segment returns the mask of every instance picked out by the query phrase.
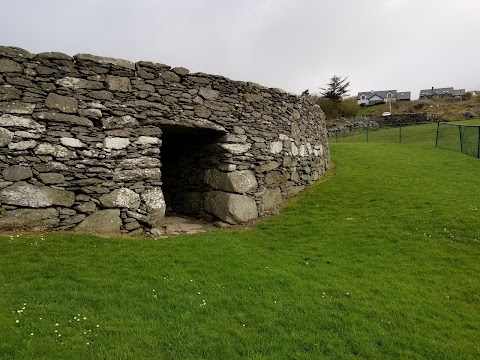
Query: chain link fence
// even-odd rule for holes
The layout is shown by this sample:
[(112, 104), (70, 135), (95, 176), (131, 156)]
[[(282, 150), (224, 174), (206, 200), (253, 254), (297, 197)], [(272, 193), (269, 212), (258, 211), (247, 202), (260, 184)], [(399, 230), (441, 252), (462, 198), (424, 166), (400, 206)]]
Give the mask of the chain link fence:
[(391, 125), (378, 125), (366, 124), (362, 127), (357, 127), (350, 129), (347, 133), (346, 130), (330, 132), (330, 142), (345, 143), (365, 142), (370, 143), (397, 143), (437, 147), (443, 149), (461, 152), (475, 157), (480, 158), (480, 125), (465, 125), (439, 122), (435, 123), (429, 122), (427, 123), (399, 124)]

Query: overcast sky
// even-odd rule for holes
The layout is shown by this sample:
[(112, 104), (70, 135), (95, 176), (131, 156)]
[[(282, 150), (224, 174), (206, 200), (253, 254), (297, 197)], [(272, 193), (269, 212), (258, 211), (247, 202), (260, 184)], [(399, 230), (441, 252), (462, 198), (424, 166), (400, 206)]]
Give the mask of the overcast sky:
[(184, 66), (192, 71), (222, 75), (234, 80), (251, 81), (297, 93), (307, 89), (312, 93), (323, 87), (333, 75), (346, 76), (350, 79), (352, 95), (360, 91), (393, 89), (412, 92), (412, 99), (416, 99), (420, 90), (435, 87), (451, 87), (480, 91), (480, 0), (164, 0), (0, 0), (0, 44), (19, 47), (34, 53), (56, 51), (71, 55), (86, 53), (127, 59), (132, 61), (147, 60), (175, 66)]

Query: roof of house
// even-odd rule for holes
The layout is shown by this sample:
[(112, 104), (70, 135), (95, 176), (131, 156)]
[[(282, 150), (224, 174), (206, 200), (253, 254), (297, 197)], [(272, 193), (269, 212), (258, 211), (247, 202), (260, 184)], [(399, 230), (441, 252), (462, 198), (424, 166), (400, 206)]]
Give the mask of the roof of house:
[(452, 95), (455, 96), (460, 96), (465, 95), (465, 89), (454, 89)]
[(410, 100), (411, 98), (411, 93), (409, 92), (397, 92), (397, 100)]
[(425, 96), (433, 96), (434, 94), (441, 95), (452, 94), (454, 90), (454, 88), (453, 87), (449, 87), (447, 88), (436, 88), (421, 90), (420, 93), (420, 97)]
[(397, 91), (395, 90), (391, 90), (373, 91), (374, 90), (367, 92), (359, 92), (357, 96), (357, 99), (361, 99), (361, 95), (364, 94), (368, 97), (366, 98), (369, 99), (377, 95), (383, 99), (387, 98), (387, 94), (390, 93), (392, 93), (394, 98), (396, 97), (397, 93)]

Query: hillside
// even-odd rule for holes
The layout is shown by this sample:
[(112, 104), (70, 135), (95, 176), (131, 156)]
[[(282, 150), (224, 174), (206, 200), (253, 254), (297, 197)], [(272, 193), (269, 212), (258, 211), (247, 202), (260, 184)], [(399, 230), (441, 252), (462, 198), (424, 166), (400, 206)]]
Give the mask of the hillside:
[[(407, 113), (413, 113), (426, 112), (432, 114), (439, 115), (443, 121), (455, 121), (462, 120), (466, 118), (465, 114), (468, 112), (473, 112), (480, 118), (480, 95), (477, 95), (468, 100), (456, 99), (439, 99), (422, 101), (418, 100), (407, 102), (398, 102), (392, 104), (392, 114)], [(369, 116), (379, 116), (384, 112), (389, 110), (389, 104), (383, 104), (367, 107), (359, 107), (357, 115), (360, 116), (364, 115)]]

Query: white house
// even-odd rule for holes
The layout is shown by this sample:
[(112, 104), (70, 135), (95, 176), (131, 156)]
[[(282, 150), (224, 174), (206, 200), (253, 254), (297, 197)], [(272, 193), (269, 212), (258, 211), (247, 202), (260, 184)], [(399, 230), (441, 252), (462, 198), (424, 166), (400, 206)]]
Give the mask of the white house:
[(359, 92), (357, 96), (357, 104), (365, 106), (374, 105), (382, 103), (394, 102), (399, 101), (410, 101), (410, 92), (397, 92), (397, 90), (392, 90), (372, 91), (374, 90), (367, 92)]

